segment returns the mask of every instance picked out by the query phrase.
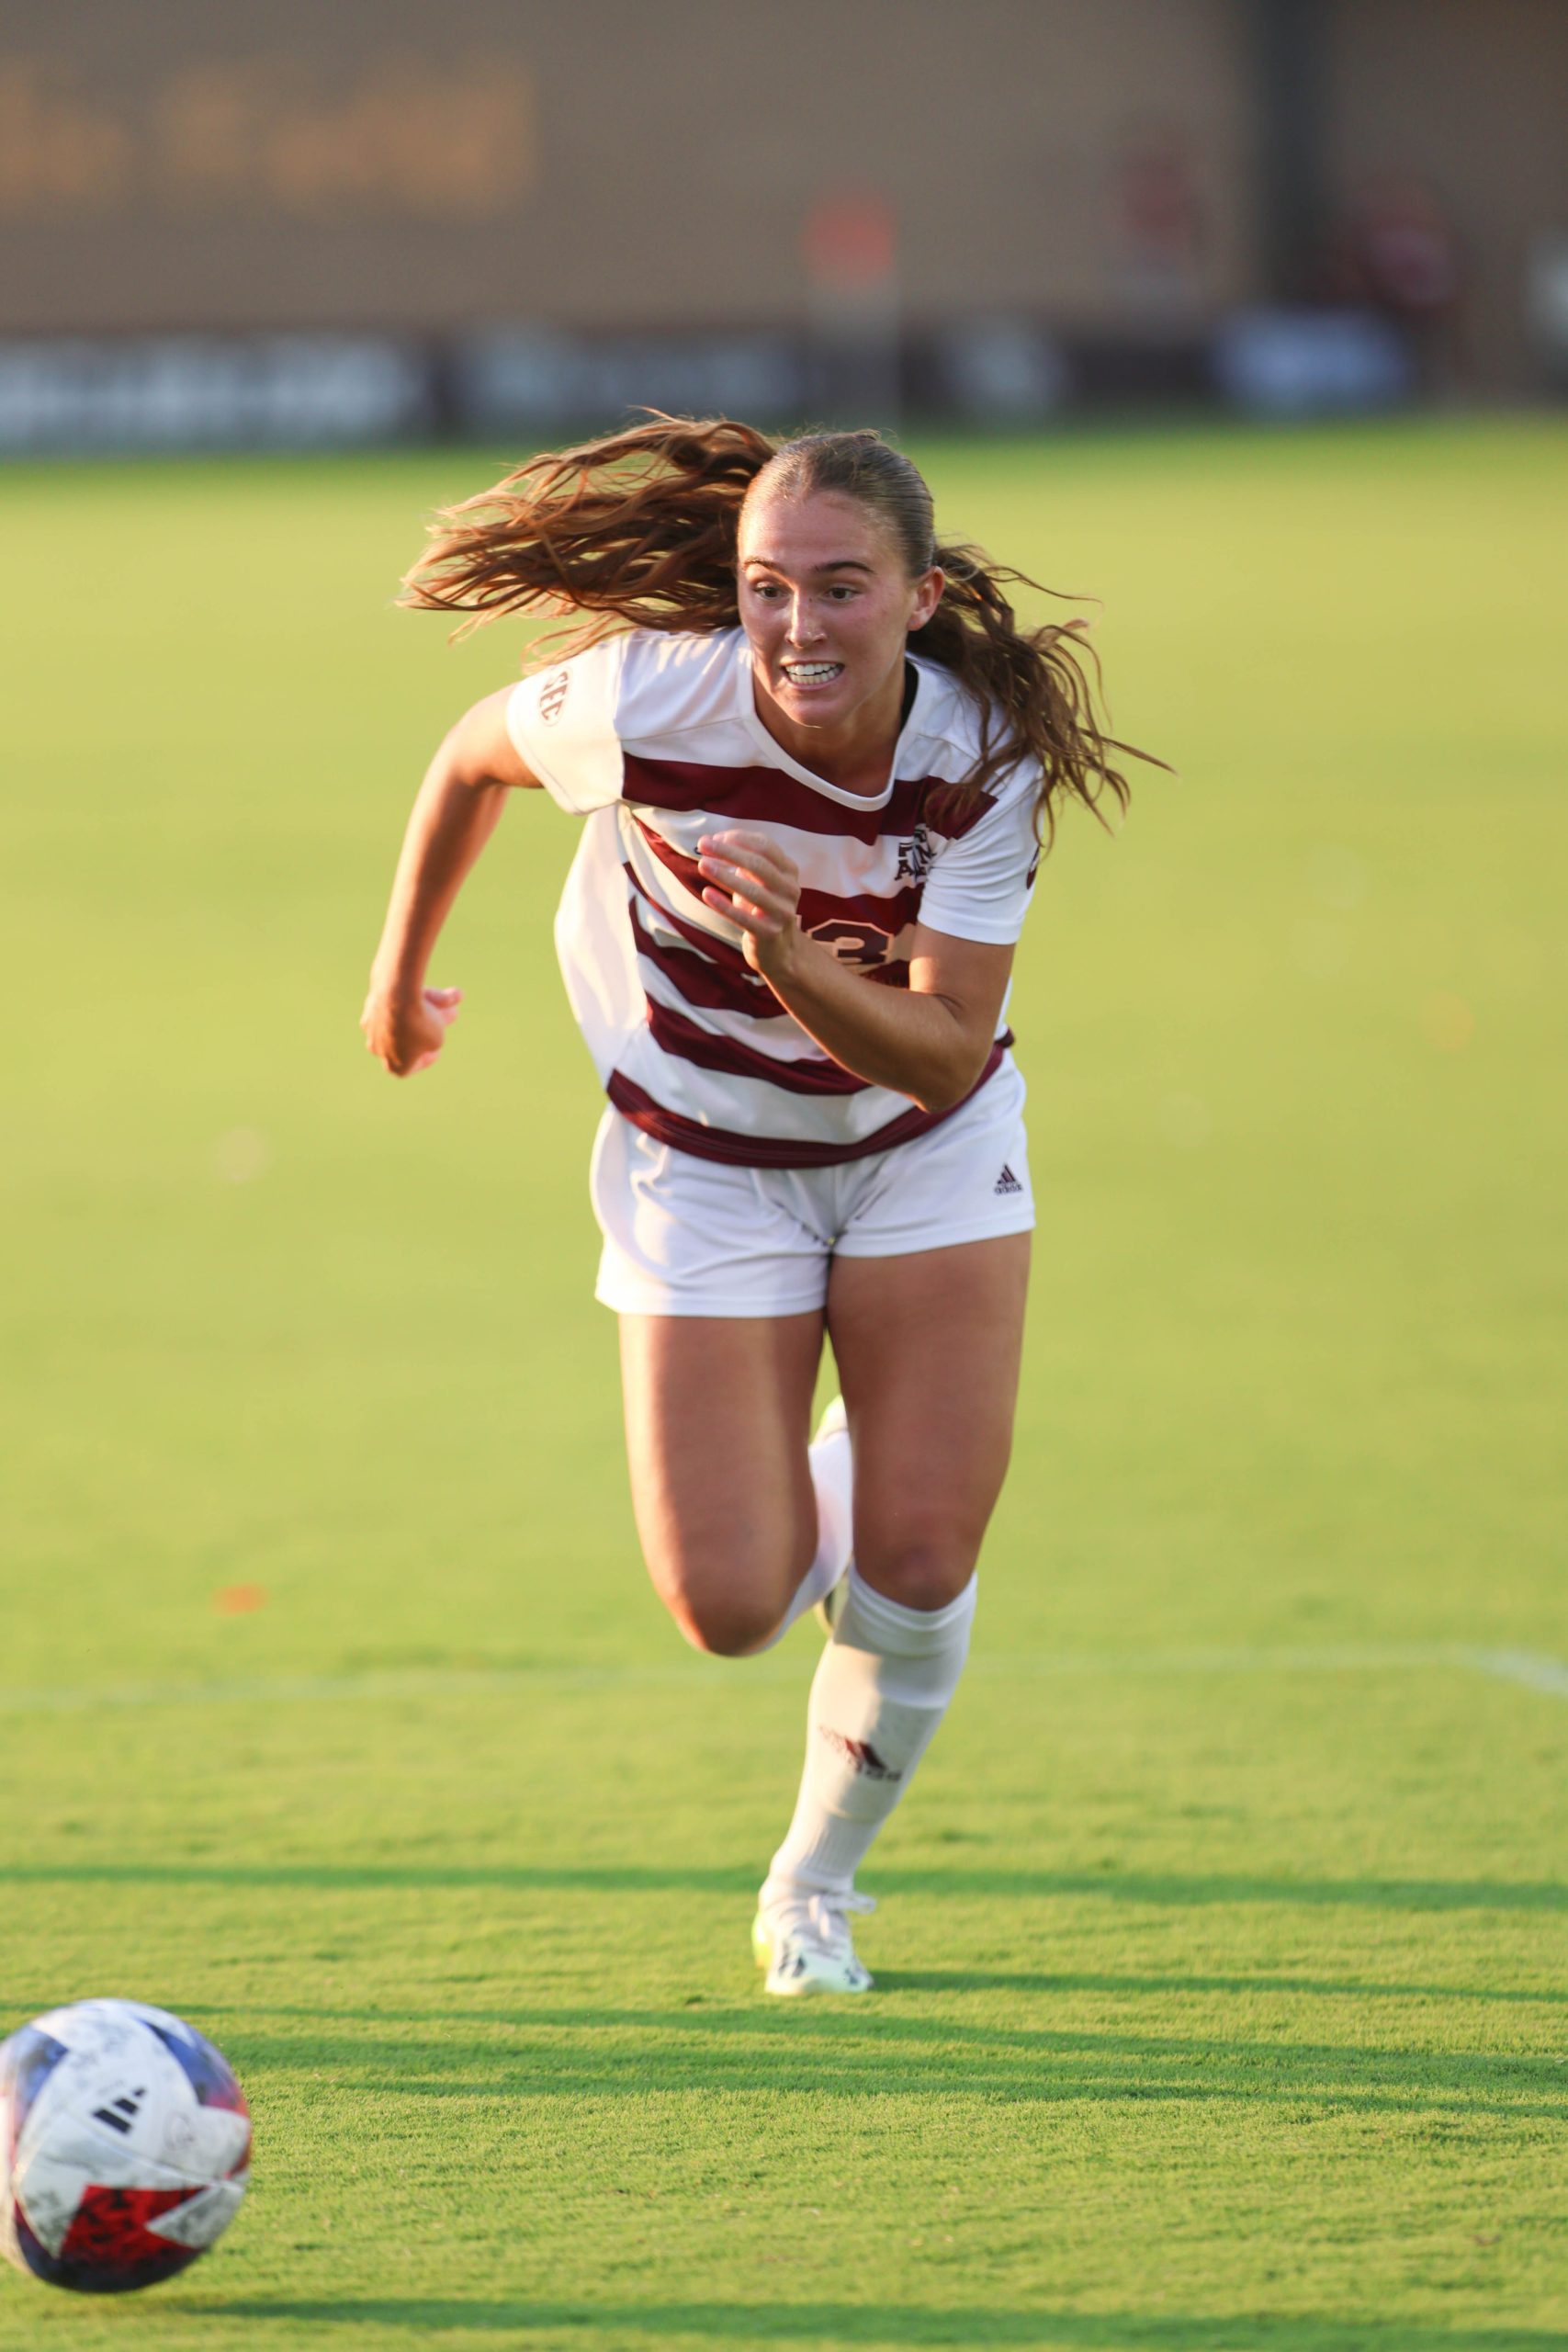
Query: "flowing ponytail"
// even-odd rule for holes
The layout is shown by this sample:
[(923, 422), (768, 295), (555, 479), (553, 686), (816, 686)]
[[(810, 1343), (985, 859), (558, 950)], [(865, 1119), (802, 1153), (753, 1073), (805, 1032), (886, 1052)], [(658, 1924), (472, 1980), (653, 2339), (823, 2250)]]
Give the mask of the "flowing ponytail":
[(978, 757), (958, 793), (980, 793), (1023, 760), (1038, 761), (1043, 777), (1036, 827), (1048, 846), (1061, 799), (1077, 799), (1104, 822), (1103, 796), (1125, 810), (1130, 791), (1116, 755), (1163, 763), (1103, 732), (1094, 713), (1099, 662), (1082, 641), (1082, 621), (1021, 630), (1007, 590), (1039, 585), (971, 547), (935, 541), (931, 494), (914, 464), (872, 431), (818, 434), (779, 443), (736, 421), (688, 422), (656, 414), (649, 423), (531, 461), (484, 492), (444, 512), (428, 548), (403, 582), (403, 605), (469, 615), (468, 629), (505, 612), (578, 616), (576, 626), (551, 635), (558, 658), (626, 628), (708, 633), (739, 626), (735, 558), (741, 509), (757, 483), (792, 497), (830, 491), (858, 499), (890, 529), (911, 580), (938, 565), (946, 581), (935, 615), (910, 638), (911, 650), (950, 671), (977, 709)]

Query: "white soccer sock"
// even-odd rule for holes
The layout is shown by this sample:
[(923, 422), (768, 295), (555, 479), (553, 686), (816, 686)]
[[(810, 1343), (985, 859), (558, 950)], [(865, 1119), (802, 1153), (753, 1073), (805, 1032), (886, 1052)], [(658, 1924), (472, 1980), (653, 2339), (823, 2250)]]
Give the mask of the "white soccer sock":
[(793, 1822), (773, 1862), (763, 1899), (793, 1890), (843, 1894), (882, 1826), (905, 1792), (956, 1690), (967, 1653), (976, 1596), (975, 1576), (954, 1600), (934, 1612), (912, 1610), (873, 1590), (852, 1566), (834, 1634), (818, 1665), (809, 1698), (806, 1766)]
[(831, 1591), (848, 1571), (852, 1544), (852, 1457), (848, 1430), (840, 1429), (813, 1443), (807, 1452), (818, 1510), (818, 1539), (816, 1555), (774, 1633), (760, 1647), (764, 1650), (775, 1645), (798, 1619)]

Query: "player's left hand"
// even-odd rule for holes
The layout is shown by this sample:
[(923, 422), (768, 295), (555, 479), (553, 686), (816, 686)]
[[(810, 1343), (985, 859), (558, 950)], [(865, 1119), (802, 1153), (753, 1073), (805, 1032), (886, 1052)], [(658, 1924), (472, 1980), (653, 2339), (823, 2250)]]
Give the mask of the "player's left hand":
[(702, 899), (741, 929), (743, 951), (750, 965), (767, 978), (786, 969), (803, 938), (797, 919), (802, 883), (796, 864), (764, 834), (741, 829), (703, 835), (698, 843), (700, 870), (706, 880)]

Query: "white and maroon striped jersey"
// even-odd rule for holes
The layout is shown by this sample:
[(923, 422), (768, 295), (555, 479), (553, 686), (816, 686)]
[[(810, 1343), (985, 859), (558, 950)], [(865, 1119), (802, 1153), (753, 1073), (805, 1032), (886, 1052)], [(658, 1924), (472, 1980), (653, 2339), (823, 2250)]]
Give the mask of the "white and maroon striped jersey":
[[(557, 942), (569, 995), (610, 1099), (627, 1118), (675, 1148), (748, 1166), (807, 1167), (850, 1161), (921, 1135), (941, 1121), (897, 1092), (867, 1083), (828, 1057), (745, 963), (739, 929), (705, 903), (695, 854), (703, 833), (738, 824), (769, 832), (800, 868), (802, 927), (871, 983), (907, 987), (915, 922), (965, 939), (1010, 944), (1019, 936), (1039, 859), (1033, 822), (1039, 768), (1025, 763), (985, 796), (942, 794), (973, 769), (978, 720), (972, 702), (941, 666), (911, 659), (915, 685), (886, 789), (874, 799), (841, 790), (795, 762), (769, 734), (756, 713), (749, 647), (739, 628), (713, 635), (631, 631), (523, 680), (507, 702), (508, 729), (522, 757), (558, 805), (588, 820), (557, 919)], [(980, 1083), (1011, 1062), (1006, 1030), (998, 1037)]]

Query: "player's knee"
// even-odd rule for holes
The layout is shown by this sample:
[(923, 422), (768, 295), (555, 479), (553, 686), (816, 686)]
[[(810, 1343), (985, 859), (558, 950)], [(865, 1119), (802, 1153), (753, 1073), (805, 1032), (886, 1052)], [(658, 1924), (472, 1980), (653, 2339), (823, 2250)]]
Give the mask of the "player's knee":
[(815, 1532), (805, 1528), (684, 1528), (662, 1532), (662, 1539), (644, 1550), (655, 1589), (685, 1639), (698, 1650), (726, 1657), (742, 1657), (765, 1645), (778, 1631), (792, 1597), (811, 1563)]
[(654, 1583), (685, 1640), (701, 1651), (726, 1657), (742, 1657), (764, 1645), (777, 1631), (804, 1567), (792, 1574), (793, 1562), (773, 1547), (754, 1549), (742, 1544), (727, 1548), (721, 1556), (712, 1556), (705, 1547), (685, 1549), (654, 1567)]
[(667, 1597), (667, 1604), (677, 1626), (693, 1647), (708, 1654), (735, 1657), (747, 1656), (766, 1643), (781, 1623), (784, 1605), (767, 1597), (739, 1593), (710, 1591), (698, 1594), (680, 1593)]
[(972, 1544), (955, 1536), (934, 1532), (925, 1536), (912, 1536), (861, 1558), (860, 1573), (886, 1596), (912, 1610), (930, 1611), (945, 1607), (964, 1590), (974, 1570), (976, 1553)]

